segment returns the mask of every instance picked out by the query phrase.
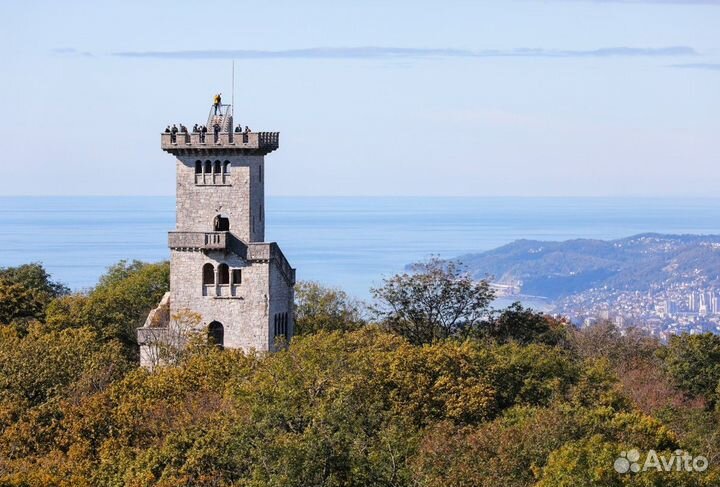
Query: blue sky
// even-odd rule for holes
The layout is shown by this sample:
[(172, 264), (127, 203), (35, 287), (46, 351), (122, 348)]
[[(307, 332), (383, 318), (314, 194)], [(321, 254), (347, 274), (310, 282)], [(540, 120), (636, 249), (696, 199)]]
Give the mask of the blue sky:
[(231, 94), (231, 59), (236, 59), (236, 120), (254, 129), (281, 131), (281, 149), (267, 157), (268, 193), (272, 195), (643, 196), (716, 196), (720, 171), (720, 0), (690, 1), (573, 0), (419, 1), (324, 1), (207, 2), (177, 1), (32, 1), (3, 3), (0, 19), (0, 48), (4, 62), (0, 85), (0, 129), (6, 141), (0, 195), (171, 195), (175, 191), (173, 158), (159, 150), (159, 133), (170, 122), (203, 122), (215, 91)]

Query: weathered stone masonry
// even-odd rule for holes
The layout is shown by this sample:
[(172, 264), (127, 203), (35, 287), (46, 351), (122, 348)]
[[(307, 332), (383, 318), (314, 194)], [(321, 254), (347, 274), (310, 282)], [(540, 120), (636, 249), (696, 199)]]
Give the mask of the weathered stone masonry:
[(207, 133), (204, 137), (199, 133), (162, 133), (161, 148), (176, 157), (177, 186), (176, 191), (176, 229), (168, 233), (168, 243), (171, 254), (170, 293), (151, 314), (143, 327), (138, 329), (138, 339), (141, 349), (141, 364), (152, 366), (159, 337), (170, 336), (178, 327), (173, 318), (188, 312), (198, 313), (201, 318), (196, 331), (206, 332), (222, 347), (273, 352), (277, 336), (289, 339), (293, 336), (293, 291), (295, 272), (276, 243), (265, 243), (264, 170), (264, 156), (279, 147), (279, 134), (266, 132), (232, 132), (231, 106), (224, 106), (226, 114), (209, 118), (208, 127), (216, 123), (223, 128), (219, 134)]

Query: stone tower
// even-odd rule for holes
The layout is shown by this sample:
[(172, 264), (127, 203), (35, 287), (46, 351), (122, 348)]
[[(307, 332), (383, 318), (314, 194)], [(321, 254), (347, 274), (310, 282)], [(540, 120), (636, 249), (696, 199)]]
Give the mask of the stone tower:
[(293, 310), (295, 271), (289, 264), (277, 244), (264, 242), (265, 216), (264, 193), (265, 169), (265, 155), (278, 148), (280, 135), (276, 132), (254, 132), (233, 127), (232, 105), (221, 105), (217, 113), (211, 108), (206, 131), (189, 131), (183, 126), (161, 134), (161, 148), (176, 157), (176, 228), (169, 232), (168, 243), (170, 250), (170, 291), (138, 331), (142, 365), (150, 366), (157, 362), (158, 343), (175, 342), (182, 326), (187, 326), (187, 317), (192, 316), (191, 325), (195, 330), (208, 334), (209, 338), (222, 347), (272, 352), (278, 335), (289, 340), (293, 334)]

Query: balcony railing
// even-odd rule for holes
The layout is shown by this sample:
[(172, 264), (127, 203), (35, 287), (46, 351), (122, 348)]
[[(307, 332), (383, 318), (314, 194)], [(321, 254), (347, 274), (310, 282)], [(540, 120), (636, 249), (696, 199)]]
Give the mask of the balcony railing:
[(230, 232), (225, 231), (223, 232), (169, 232), (168, 237), (168, 246), (172, 249), (214, 250), (229, 250), (246, 259), (247, 251), (247, 246)]
[(195, 185), (230, 185), (230, 173), (195, 173)]

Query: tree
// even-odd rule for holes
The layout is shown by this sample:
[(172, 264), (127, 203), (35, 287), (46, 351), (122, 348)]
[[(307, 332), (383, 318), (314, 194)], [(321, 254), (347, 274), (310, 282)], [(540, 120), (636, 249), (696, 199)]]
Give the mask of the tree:
[(518, 407), (508, 412), (507, 416), (477, 426), (458, 428), (448, 422), (436, 423), (425, 430), (418, 450), (411, 461), (417, 484), (429, 487), (464, 486), (481, 487), (529, 487), (535, 484), (535, 470), (546, 463), (549, 454), (577, 436), (579, 428), (571, 413), (563, 410), (531, 407)]
[(364, 313), (364, 304), (350, 297), (343, 291), (339, 289), (326, 287), (316, 282), (302, 281), (295, 286), (295, 335), (301, 335), (314, 333), (320, 330), (331, 331), (349, 331), (357, 329), (365, 324)]
[(70, 291), (63, 285), (51, 280), (49, 275), (40, 264), (35, 263), (12, 267), (0, 268), (0, 324), (16, 324), (20, 330), (24, 330), (28, 322), (35, 320), (41, 320), (45, 318), (46, 309), (53, 299), (65, 294)]
[(21, 413), (33, 407), (43, 407), (47, 403), (76, 394), (80, 396), (100, 390), (123, 375), (131, 366), (122, 356), (119, 342), (102, 344), (95, 332), (87, 328), (69, 329), (58, 331), (49, 331), (37, 322), (29, 326), (27, 334), (23, 335), (9, 328), (0, 328), (0, 405), (0, 431), (3, 430), (2, 418), (12, 411), (16, 420)]
[(569, 329), (569, 340), (571, 348), (580, 356), (584, 358), (605, 358), (621, 372), (630, 368), (636, 363), (643, 363), (653, 358), (660, 347), (659, 341), (636, 328), (627, 328), (620, 330), (614, 323), (606, 321), (581, 329)]
[(547, 316), (524, 307), (519, 303), (514, 303), (488, 320), (487, 325), (479, 329), (480, 335), (485, 336), (498, 343), (506, 343), (512, 341), (523, 344), (538, 343), (544, 343), (550, 345), (556, 345), (565, 344), (567, 331), (570, 326), (567, 322)]
[(620, 452), (632, 448), (670, 452), (683, 447), (693, 454), (712, 455), (717, 441), (717, 423), (709, 416), (690, 447), (657, 418), (637, 412), (628, 402), (614, 399), (617, 381), (606, 358), (583, 361), (567, 349), (550, 345), (449, 340), (414, 347), (404, 338), (372, 325), (350, 332), (319, 332), (299, 337), (276, 354), (262, 354), (202, 345), (173, 364), (151, 370), (130, 366), (117, 342), (107, 343), (89, 328), (54, 330), (34, 324), (24, 336), (7, 327), (0, 329), (0, 486), (50, 485), (67, 486), (117, 485), (211, 487), (236, 485), (303, 486), (474, 486), (591, 485), (719, 486), (716, 457), (710, 456), (710, 467), (704, 474), (679, 472), (622, 476), (612, 468)]
[(487, 317), (489, 304), (493, 301), (494, 295), (486, 280), (474, 281), (468, 273), (462, 271), (461, 265), (452, 261), (443, 261), (437, 258), (432, 258), (427, 261), (410, 265), (410, 273), (402, 273), (384, 280), (382, 287), (370, 290), (377, 303), (373, 308), (378, 318), (388, 329), (405, 337), (413, 344), (417, 345), (451, 337), (463, 338), (473, 335), (483, 324), (483, 319)]
[(105, 273), (99, 279), (96, 288), (104, 288), (116, 285), (134, 274), (142, 270), (148, 264), (138, 260), (126, 261), (128, 260), (122, 260), (108, 267)]
[(99, 336), (105, 340), (118, 339), (124, 344), (130, 356), (134, 356), (137, 352), (136, 329), (143, 324), (148, 314), (160, 301), (162, 297), (169, 289), (169, 266), (167, 262), (152, 264), (134, 262), (130, 264), (123, 261), (109, 269), (108, 273), (100, 279), (100, 284), (87, 295), (74, 295), (64, 296), (54, 301), (48, 309), (47, 321), (50, 326), (56, 329), (87, 326), (97, 330)]
[(19, 284), (29, 289), (36, 290), (43, 293), (52, 298), (54, 298), (68, 293), (69, 289), (61, 283), (51, 280), (50, 276), (40, 263), (31, 263), (15, 267), (0, 268), (0, 280), (4, 281), (11, 284)]
[(43, 319), (47, 302), (47, 296), (40, 292), (34, 289), (30, 289), (18, 283), (10, 283), (0, 280), (0, 324), (22, 324), (30, 321)]
[(712, 405), (718, 401), (717, 390), (720, 383), (720, 336), (710, 333), (696, 335), (677, 335), (670, 338), (668, 346), (657, 353), (664, 361), (664, 368), (673, 380), (676, 386), (691, 395), (705, 397)]

